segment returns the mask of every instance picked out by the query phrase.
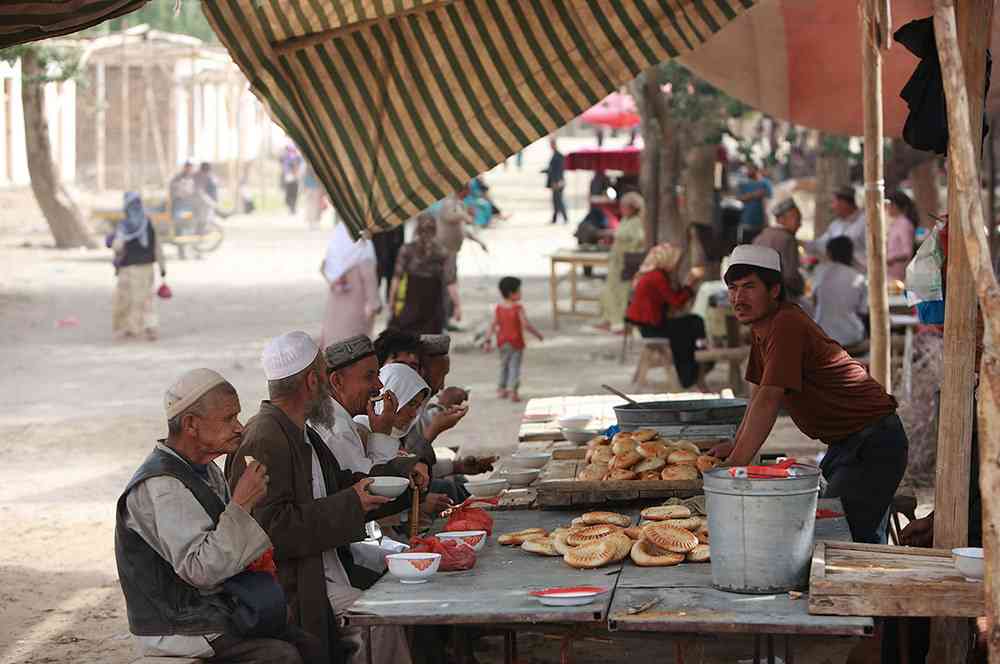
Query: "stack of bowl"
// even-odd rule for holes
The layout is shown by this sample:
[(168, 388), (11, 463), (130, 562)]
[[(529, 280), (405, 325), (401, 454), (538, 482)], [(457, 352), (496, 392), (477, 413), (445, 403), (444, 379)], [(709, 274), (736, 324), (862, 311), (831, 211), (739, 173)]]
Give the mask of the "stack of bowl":
[(591, 439), (596, 432), (586, 429), (592, 418), (588, 415), (572, 415), (559, 418), (558, 423), (563, 435), (568, 441), (579, 444), (584, 443)]

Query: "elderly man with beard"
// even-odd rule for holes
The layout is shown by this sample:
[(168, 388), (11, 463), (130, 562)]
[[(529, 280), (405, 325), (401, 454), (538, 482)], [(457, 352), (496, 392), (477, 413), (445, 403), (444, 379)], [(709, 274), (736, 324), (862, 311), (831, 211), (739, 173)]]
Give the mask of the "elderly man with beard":
[[(202, 368), (187, 372), (166, 391), (164, 400), (169, 435), (158, 443), (133, 476), (118, 502), (115, 547), (119, 580), (126, 598), (129, 627), (143, 656), (190, 657), (233, 664), (319, 664), (330, 661), (316, 638), (286, 624), (286, 604), (272, 577), (260, 574), (243, 575), (244, 570), (270, 548), (272, 542), (249, 514), (268, 493), (268, 470), (262, 463), (252, 463), (231, 492), (213, 459), (236, 450), (241, 441), (240, 404), (235, 388), (217, 372)], [(267, 628), (240, 623), (235, 614), (233, 596), (253, 582), (252, 594), (270, 616)]]
[[(226, 470), (231, 486), (240, 481), (249, 458), (261, 462), (270, 470), (269, 492), (252, 513), (273, 541), (279, 580), (288, 598), (292, 622), (321, 638), (333, 662), (354, 661), (361, 654), (357, 635), (341, 633), (339, 617), (361, 594), (350, 582), (355, 567), (348, 545), (364, 538), (365, 522), (401, 512), (409, 505), (409, 491), (393, 502), (368, 492), (371, 481), (366, 475), (343, 470), (322, 439), (305, 425), (307, 418), (319, 416), (329, 400), (326, 363), (316, 344), (305, 332), (296, 331), (275, 338), (265, 347), (262, 358), (271, 398), (247, 424), (239, 450), (228, 457)], [(371, 468), (371, 475), (409, 476), (415, 462), (401, 457), (390, 464)]]

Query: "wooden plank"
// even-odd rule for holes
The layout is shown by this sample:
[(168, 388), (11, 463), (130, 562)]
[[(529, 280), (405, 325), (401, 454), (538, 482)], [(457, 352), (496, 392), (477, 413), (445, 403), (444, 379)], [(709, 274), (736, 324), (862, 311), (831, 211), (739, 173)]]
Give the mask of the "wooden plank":
[(462, 572), (438, 573), (425, 584), (405, 585), (388, 575), (382, 578), (349, 609), (346, 618), (349, 625), (381, 625), (527, 623), (590, 623), (606, 620), (612, 596), (611, 591), (590, 605), (579, 607), (545, 607), (527, 594), (531, 590), (554, 586), (595, 585), (613, 589), (621, 564), (594, 570), (576, 570), (567, 566), (561, 558), (535, 556), (517, 548), (499, 546), (495, 541), (499, 534), (540, 526), (548, 530), (565, 525), (582, 512), (513, 511), (494, 513), (494, 534), (479, 554), (475, 568)]
[(955, 569), (948, 550), (847, 543), (826, 542), (818, 545), (813, 559), (809, 601), (810, 613), (827, 615), (928, 616), (976, 617), (983, 614), (983, 583), (966, 581)]

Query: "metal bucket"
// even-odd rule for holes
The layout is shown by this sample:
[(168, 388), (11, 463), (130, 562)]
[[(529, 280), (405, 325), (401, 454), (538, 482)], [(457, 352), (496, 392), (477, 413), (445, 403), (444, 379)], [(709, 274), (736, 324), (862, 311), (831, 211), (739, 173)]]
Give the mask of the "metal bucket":
[(725, 467), (704, 473), (704, 489), (706, 496), (711, 546), (711, 565), (713, 586), (721, 590), (742, 593), (765, 594), (807, 587), (813, 544), (820, 471), (812, 466), (794, 466), (794, 477), (761, 479), (733, 478)]
[(654, 428), (658, 426), (688, 424), (740, 424), (749, 403), (744, 399), (696, 399), (694, 400), (683, 400), (647, 402), (640, 407), (631, 404), (614, 407), (618, 423), (622, 431), (630, 431), (641, 428)]

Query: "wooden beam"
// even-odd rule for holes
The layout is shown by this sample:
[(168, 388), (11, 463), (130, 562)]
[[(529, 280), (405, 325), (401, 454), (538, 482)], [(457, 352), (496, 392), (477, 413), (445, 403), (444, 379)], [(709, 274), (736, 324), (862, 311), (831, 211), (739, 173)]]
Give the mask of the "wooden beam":
[[(130, 116), (129, 91), (129, 63), (127, 57), (127, 50), (123, 35), (123, 40), (121, 52), (121, 58), (119, 62), (121, 96), (120, 103), (120, 112), (122, 141), (120, 147), (121, 183), (123, 190), (129, 190), (131, 186), (131, 169), (129, 161), (131, 154)], [(127, 22), (123, 22), (123, 28), (127, 28)]]
[(871, 374), (888, 392), (892, 392), (891, 377), (890, 334), (888, 296), (886, 283), (883, 154), (882, 65), (879, 10), (875, 0), (859, 0), (860, 41), (862, 53), (863, 107), (865, 136), (864, 143), (865, 214), (866, 219), (869, 304), (871, 335), (870, 346)]
[[(985, 63), (993, 11), (993, 0), (935, 0), (935, 32), (947, 99), (949, 126), (949, 246), (943, 382), (939, 426), (935, 496), (935, 548), (950, 548), (968, 543), (968, 507), (976, 337), (976, 284), (986, 312), (992, 316), (994, 326), (1000, 326), (1000, 304), (986, 302), (988, 292), (996, 293), (996, 282), (991, 269), (985, 235), (979, 167), (982, 136), (982, 114), (984, 99)], [(932, 621), (930, 663), (965, 662), (969, 640), (968, 624), (964, 621), (938, 620)], [(986, 595), (987, 613), (995, 618), (999, 564), (995, 529), (992, 536), (986, 533), (987, 561)], [(998, 474), (995, 427), (980, 439), (983, 479)], [(1000, 494), (984, 493), (984, 531), (996, 510), (988, 507)], [(996, 637), (991, 634), (991, 662), (1000, 663)], [(993, 392), (984, 391), (989, 402), (981, 405), (987, 411), (996, 412)]]
[(106, 171), (106, 108), (108, 103), (106, 85), (106, 65), (102, 62), (96, 65), (96, 107), (95, 111), (96, 139), (96, 153), (95, 157), (96, 173), (96, 187), (98, 191), (103, 192), (107, 186)]

